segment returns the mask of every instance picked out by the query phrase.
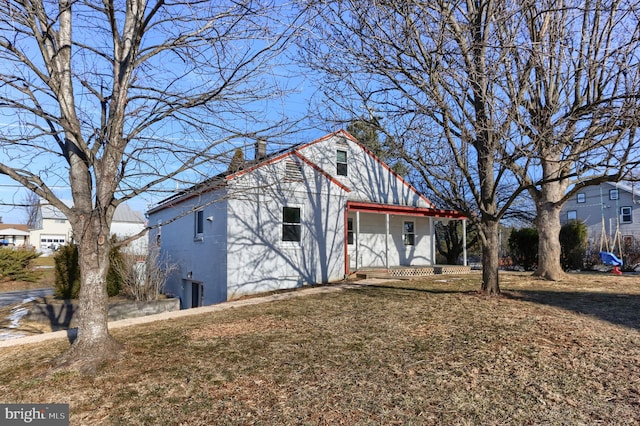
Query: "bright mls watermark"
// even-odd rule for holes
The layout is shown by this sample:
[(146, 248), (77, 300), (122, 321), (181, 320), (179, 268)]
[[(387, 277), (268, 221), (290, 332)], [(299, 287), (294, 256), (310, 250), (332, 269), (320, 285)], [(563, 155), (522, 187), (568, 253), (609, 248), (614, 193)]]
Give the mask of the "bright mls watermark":
[(0, 424), (4, 426), (22, 425), (55, 426), (69, 426), (69, 404), (0, 404)]

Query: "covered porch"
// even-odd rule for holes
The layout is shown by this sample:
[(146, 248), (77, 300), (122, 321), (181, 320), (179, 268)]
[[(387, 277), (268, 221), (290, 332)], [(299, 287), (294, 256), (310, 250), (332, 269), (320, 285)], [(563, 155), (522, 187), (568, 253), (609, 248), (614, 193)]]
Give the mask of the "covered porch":
[(466, 233), (466, 217), (457, 211), (428, 208), (382, 204), (356, 201), (348, 201), (346, 211), (345, 242), (345, 273), (349, 274), (364, 270), (383, 270), (395, 276), (413, 276), (441, 273), (450, 265), (436, 265), (436, 251), (435, 222), (457, 220), (462, 221), (463, 235), (463, 267), (467, 272)]

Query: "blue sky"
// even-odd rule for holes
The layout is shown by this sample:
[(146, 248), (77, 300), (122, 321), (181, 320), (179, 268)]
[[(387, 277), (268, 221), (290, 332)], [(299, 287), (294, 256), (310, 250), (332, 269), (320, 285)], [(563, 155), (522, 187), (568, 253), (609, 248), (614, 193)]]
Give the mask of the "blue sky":
[[(307, 114), (309, 101), (316, 95), (315, 80), (302, 72), (283, 55), (282, 60), (277, 60), (277, 67), (269, 68), (265, 74), (259, 74), (257, 88), (264, 87), (274, 90), (269, 100), (251, 103), (252, 114), (231, 123), (231, 117), (243, 116), (232, 109), (220, 113), (224, 124), (212, 136), (216, 138), (225, 138), (223, 127), (231, 127), (241, 131), (252, 131), (264, 120), (275, 120), (279, 117), (286, 117), (292, 120), (302, 120)], [(42, 177), (59, 199), (71, 200), (64, 160), (48, 152), (47, 145), (56, 147), (53, 141), (47, 143), (39, 150), (26, 148), (22, 151), (4, 147), (0, 154), (0, 162), (30, 171)], [(28, 194), (27, 190), (6, 176), (0, 175), (0, 216), (4, 223), (25, 223), (27, 214), (24, 207), (18, 206), (24, 203)], [(279, 140), (271, 140), (269, 150), (278, 150), (293, 144), (314, 139), (336, 129), (331, 125), (321, 125), (317, 128), (310, 124), (310, 120), (303, 120), (297, 127), (297, 133), (285, 135)], [(29, 127), (18, 127), (22, 123), (35, 123), (39, 121), (24, 117), (9, 108), (0, 110), (0, 132), (8, 133), (15, 131), (34, 137)], [(78, 94), (76, 104), (82, 109), (83, 119), (88, 123), (89, 129), (99, 123), (100, 111), (91, 95), (82, 94), (80, 84), (74, 80)], [(134, 210), (143, 211), (169, 194), (157, 195), (142, 194), (127, 202)], [(151, 76), (155, 72), (167, 73), (159, 78), (178, 76), (181, 70), (179, 66), (168, 67), (163, 58), (157, 69), (147, 68)], [(173, 136), (172, 123), (149, 129), (149, 141), (156, 135), (166, 140)], [(197, 80), (195, 85), (206, 85), (208, 79), (202, 74), (185, 72), (178, 84), (189, 85), (191, 79)], [(225, 165), (205, 164), (203, 174), (191, 173), (193, 183), (204, 179), (207, 173), (216, 174)], [(79, 66), (75, 71), (82, 74), (84, 67), (89, 66), (89, 73), (93, 73), (89, 55), (86, 60), (82, 55), (87, 52), (77, 51)], [(0, 61), (1, 72), (22, 74), (25, 69), (12, 69), (20, 64), (7, 61)], [(198, 144), (198, 135), (187, 135), (176, 126), (175, 135), (188, 143)], [(176, 164), (181, 155), (165, 151), (167, 169)], [(253, 158), (253, 141), (246, 140), (246, 158)], [(92, 34), (87, 43), (95, 43), (99, 46), (109, 45)], [(168, 181), (162, 188), (175, 189), (175, 182)], [(165, 169), (160, 162), (158, 169), (157, 173), (163, 175)], [(143, 174), (145, 163), (134, 170)], [(32, 81), (27, 70), (25, 81)], [(100, 24), (93, 27), (95, 31), (100, 31)], [(233, 154), (234, 145), (226, 149)], [(234, 51), (230, 50), (224, 53), (231, 56)], [(0, 30), (9, 31), (5, 25)], [(226, 148), (222, 145), (220, 149), (223, 153)], [(31, 59), (37, 62), (37, 54)], [(256, 97), (261, 97), (262, 93), (255, 93)], [(100, 66), (99, 60), (94, 66)], [(177, 189), (184, 189), (185, 184)]]

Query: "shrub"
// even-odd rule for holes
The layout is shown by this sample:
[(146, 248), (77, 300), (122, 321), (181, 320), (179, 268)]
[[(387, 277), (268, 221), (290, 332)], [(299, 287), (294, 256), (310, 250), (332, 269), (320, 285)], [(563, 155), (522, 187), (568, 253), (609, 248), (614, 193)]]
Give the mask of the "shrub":
[(80, 287), (80, 269), (78, 261), (78, 250), (76, 244), (70, 243), (60, 247), (54, 256), (55, 272), (54, 293), (56, 297), (64, 299), (71, 299), (78, 298)]
[(117, 268), (122, 279), (122, 294), (129, 298), (138, 301), (148, 301), (157, 300), (159, 295), (163, 292), (166, 281), (169, 275), (177, 269), (177, 265), (170, 263), (165, 257), (161, 256), (159, 248), (155, 248), (150, 250), (146, 259), (142, 260), (139, 256), (124, 253), (119, 262), (112, 265)]
[(30, 261), (40, 256), (35, 251), (24, 249), (0, 248), (0, 279), (31, 281), (35, 280), (35, 275), (30, 267)]
[(561, 265), (566, 270), (579, 270), (584, 268), (584, 260), (586, 255), (588, 228), (584, 222), (572, 220), (562, 226), (560, 233), (561, 255)]
[[(122, 275), (116, 265), (122, 261), (123, 255), (120, 249), (120, 246), (111, 247), (109, 254), (109, 267), (106, 279), (108, 297), (111, 297), (119, 294), (122, 288), (123, 279)], [(112, 243), (116, 243), (117, 240), (114, 234), (111, 239)]]
[[(71, 243), (60, 248), (56, 253), (54, 257), (55, 267), (55, 282), (54, 293), (56, 297), (66, 299), (74, 299), (78, 298), (81, 284), (80, 275), (80, 268), (78, 260), (78, 249), (75, 244)], [(110, 249), (109, 258), (110, 263), (106, 278), (107, 292), (107, 296), (112, 297), (118, 295), (122, 286), (122, 278), (117, 268), (112, 265), (117, 264), (122, 255), (118, 246)]]
[(537, 266), (538, 244), (538, 234), (536, 228), (523, 228), (518, 230), (514, 229), (511, 232), (508, 242), (511, 255), (514, 264), (522, 267), (526, 270), (532, 270)]

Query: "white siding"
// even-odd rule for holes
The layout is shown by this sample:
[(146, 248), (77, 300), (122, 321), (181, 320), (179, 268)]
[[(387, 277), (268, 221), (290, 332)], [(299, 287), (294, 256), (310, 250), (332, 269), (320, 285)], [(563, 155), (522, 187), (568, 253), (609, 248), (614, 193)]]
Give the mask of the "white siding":
[[(426, 200), (422, 197), (399, 177), (392, 173), (389, 168), (369, 154), (358, 144), (344, 137), (335, 136), (301, 148), (300, 153), (350, 189), (349, 200), (376, 202), (374, 203), (405, 205), (420, 207), (430, 207)], [(344, 176), (338, 175), (336, 169), (336, 150), (347, 150), (348, 175)]]
[(70, 241), (71, 231), (71, 227), (68, 220), (64, 219), (43, 219), (41, 223), (43, 228), (30, 231), (30, 240), (37, 251), (45, 251), (50, 248), (47, 246), (51, 245), (46, 243), (41, 244), (41, 239), (54, 239), (49, 237), (56, 236), (56, 239), (64, 239), (66, 243)]
[[(274, 164), (262, 167), (253, 173), (234, 180), (233, 194), (228, 203), (228, 297), (232, 298), (247, 294), (285, 288), (291, 288), (312, 283), (324, 283), (341, 279), (344, 275), (345, 192), (337, 185), (304, 163), (302, 169), (302, 182), (285, 182), (283, 178), (287, 161), (300, 161), (294, 158), (288, 158)], [(301, 209), (301, 242), (282, 241), (282, 207), (297, 207)]]
[[(385, 267), (388, 255), (389, 266), (412, 266), (431, 265), (432, 254), (431, 243), (431, 238), (428, 218), (390, 215), (389, 220), (389, 230), (388, 243), (385, 243), (386, 220), (384, 214), (372, 214), (360, 213), (360, 233), (356, 236), (356, 214), (349, 214), (354, 222), (354, 244), (349, 246), (349, 257), (356, 256), (356, 247), (355, 240), (358, 240), (357, 248), (358, 268), (379, 267)], [(405, 221), (414, 221), (415, 245), (411, 246), (405, 246), (403, 238), (403, 227)], [(352, 258), (351, 265), (355, 263)]]
[[(345, 273), (346, 213), (347, 200), (420, 207), (431, 207), (430, 203), (355, 142), (338, 135), (317, 141), (252, 168), (233, 174), (226, 182), (226, 187), (184, 200), (149, 213), (150, 226), (172, 221), (162, 226), (160, 247), (180, 268), (169, 280), (167, 290), (182, 298), (183, 307), (191, 307), (191, 282), (201, 282), (204, 287), (203, 304), (212, 304), (244, 295), (316, 283), (324, 283), (342, 279)], [(385, 266), (388, 257), (389, 265), (430, 265), (432, 257), (430, 226), (428, 217), (389, 216), (389, 237), (385, 233), (385, 214), (361, 213), (358, 266)], [(300, 241), (283, 241), (283, 206), (300, 208)], [(212, 217), (204, 226), (203, 239), (194, 239), (194, 209), (203, 206), (205, 217)], [(348, 176), (337, 175), (336, 167), (336, 149), (347, 150)], [(415, 245), (406, 247), (403, 241), (403, 223), (412, 220), (415, 224)], [(150, 244), (154, 244), (158, 230), (150, 232)], [(348, 254), (354, 257), (354, 245), (350, 245)]]
[[(110, 232), (115, 235), (120, 239), (122, 239), (136, 235), (142, 231), (145, 227), (145, 223), (121, 222), (113, 222), (111, 226)], [(124, 249), (130, 253), (135, 254), (146, 254), (148, 250), (147, 242), (148, 240), (146, 236), (143, 236), (129, 243)]]
[[(226, 210), (225, 191), (219, 190), (183, 202), (170, 209), (166, 209), (150, 214), (149, 221), (150, 226), (166, 223), (159, 228), (152, 229), (149, 234), (149, 244), (151, 248), (157, 246), (157, 237), (159, 232), (161, 254), (168, 257), (169, 262), (177, 265), (178, 269), (167, 281), (166, 292), (180, 297), (184, 307), (191, 307), (191, 290), (188, 275), (192, 274), (190, 280), (203, 283), (203, 304), (207, 305), (221, 302), (227, 300), (226, 277)], [(195, 239), (194, 208), (202, 206), (204, 217), (204, 231), (201, 239)]]

